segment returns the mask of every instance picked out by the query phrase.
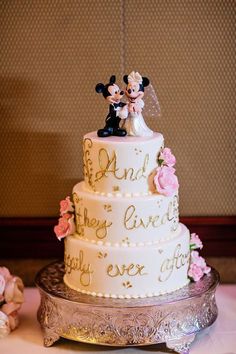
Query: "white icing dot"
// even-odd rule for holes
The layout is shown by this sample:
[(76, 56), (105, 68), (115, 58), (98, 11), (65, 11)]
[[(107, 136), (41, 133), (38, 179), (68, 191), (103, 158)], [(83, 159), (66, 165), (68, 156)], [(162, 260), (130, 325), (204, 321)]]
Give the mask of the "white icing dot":
[(120, 244), (119, 243), (115, 243), (114, 246), (116, 247), (120, 247)]
[(97, 295), (96, 292), (92, 292), (91, 294), (92, 296), (96, 296)]
[(117, 295), (113, 294), (111, 294), (110, 297), (113, 298), (117, 298)]
[(109, 298), (111, 296), (108, 294), (104, 294), (105, 299), (106, 298)]
[(123, 295), (119, 295), (118, 297), (119, 299), (123, 299), (125, 297)]
[(138, 246), (142, 247), (140, 246), (144, 246), (144, 243), (143, 242), (139, 242), (138, 245)]
[(99, 297), (102, 297), (104, 295), (101, 293), (97, 293), (98, 298)]
[(97, 241), (98, 246), (99, 245), (103, 245), (103, 242), (101, 241)]
[(127, 299), (130, 299), (131, 297), (131, 296), (127, 294), (123, 296)]

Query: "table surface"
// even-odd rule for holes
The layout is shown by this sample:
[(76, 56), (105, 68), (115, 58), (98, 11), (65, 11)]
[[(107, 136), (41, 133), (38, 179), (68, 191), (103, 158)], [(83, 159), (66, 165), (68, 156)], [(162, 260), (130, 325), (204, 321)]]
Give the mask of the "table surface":
[[(137, 353), (141, 354), (146, 353), (173, 353), (163, 345), (155, 345), (143, 347), (114, 348), (80, 343), (67, 340), (61, 339), (49, 348), (44, 348), (42, 334), (36, 318), (36, 314), (40, 300), (38, 290), (34, 288), (26, 288), (25, 293), (25, 302), (21, 309), (20, 316), (21, 322), (20, 326), (7, 337), (0, 340), (0, 354), (39, 354), (43, 353), (52, 354), (70, 354), (78, 352), (83, 353), (87, 353), (126, 354)], [(217, 288), (216, 299), (219, 310), (219, 315), (217, 320), (212, 327), (198, 334), (191, 348), (190, 354), (236, 354), (236, 285), (222, 285)]]

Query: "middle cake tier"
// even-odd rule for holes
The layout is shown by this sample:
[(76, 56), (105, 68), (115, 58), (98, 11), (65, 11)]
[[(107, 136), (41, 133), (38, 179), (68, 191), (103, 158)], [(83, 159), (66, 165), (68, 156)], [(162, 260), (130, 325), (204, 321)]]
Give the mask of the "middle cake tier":
[(84, 190), (84, 182), (80, 182), (73, 188), (73, 198), (75, 207), (76, 221), (76, 231), (79, 238), (95, 243), (100, 244), (110, 245), (137, 246), (155, 244), (174, 238), (178, 234), (179, 230), (178, 193), (171, 197), (163, 196), (157, 194), (153, 194), (145, 196), (129, 197), (113, 196), (105, 196)]

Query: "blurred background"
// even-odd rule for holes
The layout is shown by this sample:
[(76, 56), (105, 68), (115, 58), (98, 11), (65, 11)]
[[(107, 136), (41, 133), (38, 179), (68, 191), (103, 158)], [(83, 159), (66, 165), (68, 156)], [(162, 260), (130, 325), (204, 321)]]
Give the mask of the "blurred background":
[[(1, 156), (0, 193), (0, 209), (2, 237), (5, 247), (0, 256), (0, 261), (23, 273), (27, 280), (32, 278), (32, 271), (48, 261), (39, 246), (39, 254), (30, 253), (33, 260), (25, 256), (24, 250), (39, 245), (37, 236), (33, 245), (31, 240), (37, 233), (35, 227), (45, 226), (44, 236), (53, 228), (54, 218), (58, 216), (59, 201), (70, 194), (74, 184), (83, 178), (82, 169), (82, 138), (85, 133), (102, 127), (107, 111), (106, 102), (94, 91), (97, 82), (106, 83), (112, 74), (116, 75), (118, 84), (123, 86), (122, 77), (134, 69), (149, 78), (158, 95), (161, 108), (161, 117), (149, 119), (148, 124), (151, 128), (164, 134), (166, 146), (171, 147), (177, 158), (177, 172), (180, 182), (180, 212), (182, 217), (207, 218), (213, 223), (226, 225), (217, 231), (223, 235), (227, 227), (230, 234), (230, 242), (227, 247), (231, 248), (235, 226), (236, 205), (235, 160), (236, 142), (235, 95), (236, 67), (235, 63), (236, 45), (236, 1), (207, 0), (191, 1), (186, 0), (172, 1), (137, 0), (105, 1), (65, 0), (61, 1), (34, 0), (30, 1), (0, 1), (0, 152)], [(221, 263), (232, 269), (236, 264), (231, 252), (223, 251)], [(25, 263), (30, 264), (30, 276), (25, 275)], [(236, 281), (236, 273), (230, 272), (229, 281)], [(218, 248), (218, 253), (213, 251), (212, 256), (221, 254)], [(47, 248), (46, 235), (43, 242)], [(220, 267), (214, 257), (213, 263)], [(14, 252), (14, 243), (18, 245)], [(55, 246), (48, 246), (50, 250)]]

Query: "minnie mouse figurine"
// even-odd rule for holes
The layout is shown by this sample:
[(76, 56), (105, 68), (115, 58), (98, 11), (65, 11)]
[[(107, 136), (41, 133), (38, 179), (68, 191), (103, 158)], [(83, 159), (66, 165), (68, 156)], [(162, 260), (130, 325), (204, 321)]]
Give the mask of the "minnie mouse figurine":
[[(122, 128), (126, 129), (128, 135), (133, 136), (141, 136), (148, 137), (153, 135), (153, 131), (147, 126), (142, 115), (142, 110), (144, 106), (144, 102), (142, 99), (144, 95), (144, 87), (147, 87), (149, 84), (149, 79), (141, 76), (138, 72), (133, 71), (128, 75), (126, 75), (122, 78), (127, 85), (125, 92), (128, 102), (123, 111), (127, 111), (126, 118), (123, 122)], [(123, 112), (123, 116), (125, 119), (125, 112)]]
[(110, 77), (109, 83), (105, 84), (99, 83), (96, 85), (95, 89), (97, 93), (102, 93), (104, 98), (106, 99), (109, 104), (109, 112), (106, 118), (105, 123), (106, 123), (104, 128), (97, 131), (97, 135), (100, 137), (107, 137), (112, 135), (117, 136), (123, 137), (127, 134), (125, 129), (119, 128), (119, 124), (121, 119), (119, 116), (121, 114), (122, 108), (126, 105), (120, 101), (124, 94), (124, 92), (119, 90), (121, 89), (115, 84), (116, 78), (114, 75)]

